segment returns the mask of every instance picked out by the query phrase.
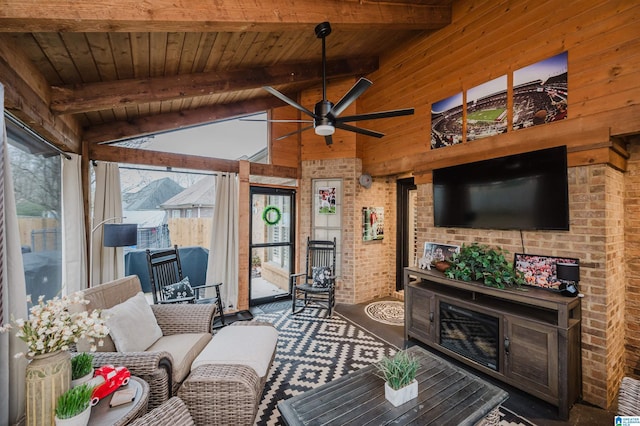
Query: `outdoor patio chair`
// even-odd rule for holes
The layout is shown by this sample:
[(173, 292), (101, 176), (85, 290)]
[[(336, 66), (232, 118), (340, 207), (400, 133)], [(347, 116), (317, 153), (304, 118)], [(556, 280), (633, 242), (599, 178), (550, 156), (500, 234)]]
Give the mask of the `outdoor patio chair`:
[[(177, 245), (172, 248), (152, 252), (148, 248), (146, 251), (149, 274), (154, 304), (193, 303), (216, 303), (218, 308), (222, 325), (225, 325), (222, 302), (220, 294), (220, 287), (223, 283), (219, 283), (208, 285), (193, 285), (188, 281), (188, 277), (183, 276), (179, 253)], [(215, 288), (216, 297), (205, 298), (205, 290), (208, 288)]]
[(333, 241), (315, 240), (311, 240), (307, 238), (307, 247), (305, 268), (304, 272), (294, 274), (290, 276), (290, 290), (292, 297), (292, 312), (295, 314), (302, 312), (307, 306), (312, 305), (328, 309), (330, 318), (335, 302), (336, 240), (334, 237)]

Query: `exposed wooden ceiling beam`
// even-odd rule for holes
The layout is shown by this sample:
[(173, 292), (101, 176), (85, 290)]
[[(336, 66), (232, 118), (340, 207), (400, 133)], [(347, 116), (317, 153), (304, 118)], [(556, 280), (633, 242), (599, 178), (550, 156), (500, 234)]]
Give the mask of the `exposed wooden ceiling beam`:
[(200, 156), (180, 154), (158, 151), (145, 150), (112, 146), (94, 145), (89, 148), (89, 156), (91, 160), (115, 162), (125, 162), (131, 164), (180, 168), (187, 168), (197, 170), (204, 170), (224, 172), (238, 172), (239, 168), (238, 161), (205, 157)]
[(49, 111), (50, 95), (50, 87), (36, 66), (35, 67), (9, 36), (0, 34), (0, 81), (5, 87), (5, 108), (38, 134), (64, 151), (79, 153), (81, 148), (80, 141), (81, 128), (76, 118), (72, 116), (57, 117)]
[[(147, 79), (134, 79), (73, 85), (62, 87), (51, 87), (51, 111), (62, 114), (79, 113), (116, 108), (144, 103), (182, 99), (188, 97), (210, 95), (249, 89), (259, 88), (265, 85), (305, 82), (320, 82), (322, 77), (322, 63), (285, 64), (268, 67), (220, 72), (202, 73)], [(376, 71), (378, 67), (378, 58), (353, 58), (327, 62), (327, 75), (331, 77), (360, 76)]]
[(117, 121), (91, 127), (85, 130), (83, 141), (91, 144), (111, 142), (138, 137), (156, 133), (179, 129), (259, 112), (284, 105), (283, 101), (271, 96), (230, 104), (222, 104), (201, 108), (161, 114), (138, 118), (128, 121)]
[(216, 0), (190, 0), (186, 2), (176, 2), (172, 0), (158, 0), (142, 2), (138, 0), (113, 0), (106, 2), (98, 0), (3, 0), (0, 10), (0, 32), (136, 32), (140, 31), (157, 32), (182, 31), (188, 32), (229, 31), (273, 31), (308, 30), (309, 26), (328, 20), (337, 28), (346, 29), (365, 26), (371, 30), (400, 28), (407, 29), (425, 30), (441, 28), (451, 22), (451, 6), (418, 4), (414, 1), (403, 3), (370, 2), (359, 0)]

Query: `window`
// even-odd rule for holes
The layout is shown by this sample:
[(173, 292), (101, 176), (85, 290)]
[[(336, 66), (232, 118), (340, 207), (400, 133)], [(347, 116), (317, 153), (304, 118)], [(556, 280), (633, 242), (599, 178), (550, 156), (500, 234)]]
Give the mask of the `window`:
[(313, 221), (312, 234), (311, 238), (322, 240), (331, 240), (335, 237), (337, 242), (336, 249), (336, 275), (339, 275), (341, 268), (341, 255), (342, 203), (342, 179), (313, 179), (313, 212), (312, 217)]
[[(173, 169), (169, 171), (164, 168), (125, 164), (120, 164), (120, 174), (124, 222), (138, 224), (138, 250), (170, 247), (176, 244), (181, 247), (198, 246), (208, 249), (214, 205), (214, 177), (209, 173), (183, 169)], [(201, 210), (209, 211), (208, 216), (197, 219), (197, 223), (184, 219), (197, 217), (193, 207), (199, 205)], [(132, 249), (125, 249), (125, 255)]]
[(31, 296), (34, 303), (41, 294), (47, 300), (62, 293), (62, 246), (61, 219), (61, 156), (47, 145), (36, 135), (28, 131), (12, 119), (7, 119), (8, 152), (14, 187), (26, 284), (26, 293)]

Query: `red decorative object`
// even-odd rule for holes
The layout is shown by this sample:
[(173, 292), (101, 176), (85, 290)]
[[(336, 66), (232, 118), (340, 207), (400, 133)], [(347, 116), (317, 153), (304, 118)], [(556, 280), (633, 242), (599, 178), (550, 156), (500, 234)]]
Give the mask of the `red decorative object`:
[(115, 367), (112, 365), (105, 365), (95, 370), (94, 377), (89, 384), (95, 386), (92, 395), (91, 405), (93, 406), (97, 405), (100, 400), (109, 395), (119, 388), (120, 386), (127, 385), (130, 379), (131, 374), (127, 368), (123, 366)]

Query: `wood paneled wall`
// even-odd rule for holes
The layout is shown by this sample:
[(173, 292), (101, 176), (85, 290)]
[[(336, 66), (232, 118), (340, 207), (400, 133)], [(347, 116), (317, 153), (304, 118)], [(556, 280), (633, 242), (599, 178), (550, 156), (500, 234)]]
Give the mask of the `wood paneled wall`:
[[(388, 134), (381, 140), (358, 136), (359, 142), (364, 146), (363, 169), (375, 175), (387, 175), (408, 171), (428, 171), (432, 168), (524, 151), (565, 144), (574, 152), (609, 143), (609, 136), (627, 135), (640, 132), (640, 82), (637, 71), (640, 66), (640, 28), (637, 24), (640, 3), (625, 1), (594, 2), (589, 0), (533, 2), (524, 0), (487, 2), (480, 0), (455, 1), (452, 25), (400, 48), (380, 61), (380, 69), (368, 77), (375, 83), (360, 99), (358, 109), (365, 112), (404, 107), (416, 107), (415, 116), (375, 121), (375, 129)], [(555, 55), (568, 50), (568, 119), (555, 123), (507, 133), (451, 147), (430, 150), (430, 112), (431, 104), (503, 75), (511, 75), (515, 70)], [(373, 126), (372, 122), (361, 122), (364, 127)]]

